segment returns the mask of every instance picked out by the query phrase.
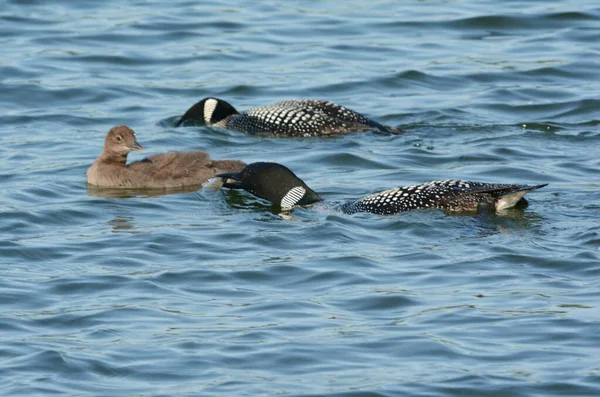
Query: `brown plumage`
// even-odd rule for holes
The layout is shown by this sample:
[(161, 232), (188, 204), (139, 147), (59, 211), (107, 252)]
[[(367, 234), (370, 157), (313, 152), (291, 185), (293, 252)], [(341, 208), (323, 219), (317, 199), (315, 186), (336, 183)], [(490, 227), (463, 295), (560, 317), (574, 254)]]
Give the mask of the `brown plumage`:
[(90, 185), (109, 188), (145, 188), (160, 189), (179, 188), (187, 186), (200, 185), (218, 173), (240, 171), (246, 164), (236, 160), (210, 160), (208, 153), (201, 151), (173, 152), (153, 155), (127, 165), (126, 160), (129, 152), (144, 149), (137, 141), (134, 130), (123, 125), (110, 128), (105, 140), (104, 150), (87, 171), (87, 181)]

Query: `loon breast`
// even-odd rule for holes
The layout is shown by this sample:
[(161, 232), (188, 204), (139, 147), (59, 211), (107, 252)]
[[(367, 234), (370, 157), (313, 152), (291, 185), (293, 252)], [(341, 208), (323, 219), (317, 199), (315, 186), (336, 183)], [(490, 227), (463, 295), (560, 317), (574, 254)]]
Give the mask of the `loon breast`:
[(342, 205), (342, 210), (346, 213), (368, 212), (379, 214), (392, 214), (400, 212), (423, 209), (439, 209), (448, 212), (473, 212), (482, 209), (497, 211), (512, 207), (528, 192), (547, 185), (537, 185), (533, 186), (512, 184), (496, 184), (455, 180), (441, 180), (418, 185), (414, 185), (396, 188), (372, 194), (356, 201), (350, 202)]
[(348, 133), (378, 130), (384, 132), (399, 133), (400, 131), (391, 127), (384, 126), (352, 110), (328, 101), (310, 100), (287, 100), (272, 105), (253, 108), (238, 114), (232, 115), (218, 123), (215, 126), (252, 133), (271, 133), (290, 136), (302, 136), (335, 135)]

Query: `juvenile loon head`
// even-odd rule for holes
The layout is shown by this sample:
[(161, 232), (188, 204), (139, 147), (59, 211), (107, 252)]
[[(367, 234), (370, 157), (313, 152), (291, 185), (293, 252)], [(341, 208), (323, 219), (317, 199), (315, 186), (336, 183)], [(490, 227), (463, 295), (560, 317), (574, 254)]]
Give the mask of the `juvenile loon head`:
[(276, 163), (258, 162), (247, 165), (242, 171), (235, 173), (228, 173), (216, 175), (224, 181), (223, 187), (234, 189), (243, 189), (284, 209), (289, 209), (296, 205), (307, 205), (323, 200), (320, 196), (310, 188), (290, 170), (286, 167)]
[(239, 113), (232, 105), (225, 101), (214, 97), (210, 97), (202, 99), (187, 110), (177, 123), (176, 127), (189, 120), (202, 125), (212, 125), (232, 115), (239, 114)]
[(130, 128), (124, 125), (117, 126), (110, 129), (105, 139), (104, 149), (106, 153), (124, 155), (132, 151), (140, 151), (144, 149), (139, 143), (136, 138), (135, 132)]

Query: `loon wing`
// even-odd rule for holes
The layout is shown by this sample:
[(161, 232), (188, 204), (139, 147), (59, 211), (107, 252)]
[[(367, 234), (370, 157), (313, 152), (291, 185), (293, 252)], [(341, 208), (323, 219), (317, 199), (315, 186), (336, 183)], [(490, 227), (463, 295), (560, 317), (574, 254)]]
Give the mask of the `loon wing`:
[(361, 199), (344, 205), (342, 210), (347, 213), (364, 212), (370, 212), (380, 214), (389, 214), (420, 209), (440, 209), (452, 212), (477, 211), (481, 204), (486, 204), (491, 209), (500, 210), (512, 207), (528, 192), (547, 185), (537, 185), (533, 186), (510, 184), (495, 184), (454, 180), (443, 180), (435, 181), (420, 185), (412, 185), (388, 190), (369, 195)]
[(276, 105), (306, 109), (311, 109), (312, 111), (320, 113), (326, 116), (326, 117), (336, 119), (349, 124), (358, 124), (363, 126), (362, 131), (373, 130), (377, 130), (392, 133), (399, 133), (403, 132), (395, 128), (383, 125), (353, 110), (329, 101), (321, 100), (314, 100), (306, 99), (304, 100), (288, 100), (277, 103)]
[(239, 115), (233, 117), (228, 121), (227, 128), (244, 131), (251, 133), (272, 133), (290, 136), (302, 136), (331, 135), (369, 130), (364, 125), (335, 118), (329, 117), (323, 113), (315, 110), (310, 107), (303, 107), (296, 101), (286, 101), (272, 105), (253, 108)]

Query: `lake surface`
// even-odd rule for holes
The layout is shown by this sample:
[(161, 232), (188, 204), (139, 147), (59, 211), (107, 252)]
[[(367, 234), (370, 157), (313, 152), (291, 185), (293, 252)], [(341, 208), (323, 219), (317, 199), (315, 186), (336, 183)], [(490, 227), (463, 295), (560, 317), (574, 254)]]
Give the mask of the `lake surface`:
[[(72, 1), (6, 0), (0, 7), (0, 267), (0, 394), (10, 396), (62, 395), (74, 396), (599, 396), (600, 392), (600, 7), (598, 1), (263, 1)], [(388, 188), (438, 179), (462, 179), (504, 183), (550, 184), (528, 195), (530, 207), (500, 216), (449, 216), (439, 212), (413, 212), (395, 216), (347, 215), (314, 208), (297, 208), (286, 221), (263, 202), (243, 192), (227, 192), (208, 186), (198, 191), (166, 195), (135, 194), (125, 198), (99, 195), (86, 187), (85, 171), (101, 151), (107, 129), (120, 124), (131, 125), (147, 152), (132, 154), (131, 160), (169, 150), (204, 149), (213, 157), (285, 163), (328, 201), (345, 201)], [(408, 132), (402, 136), (368, 133), (329, 138), (277, 138), (202, 127), (173, 128), (173, 123), (191, 104), (208, 95), (223, 98), (241, 110), (286, 99), (303, 98), (329, 99)]]

